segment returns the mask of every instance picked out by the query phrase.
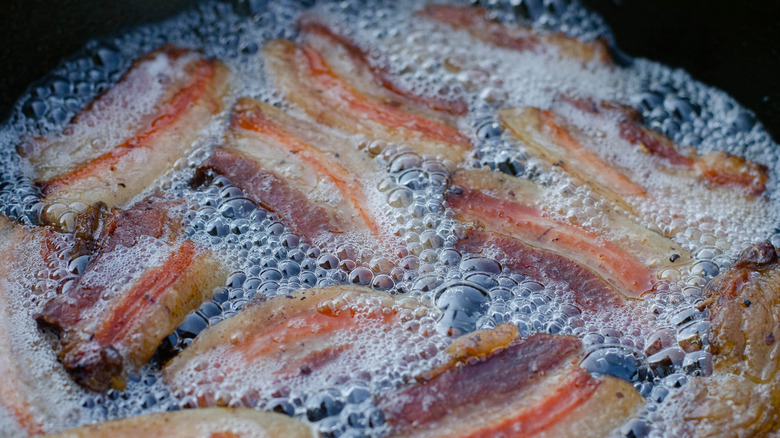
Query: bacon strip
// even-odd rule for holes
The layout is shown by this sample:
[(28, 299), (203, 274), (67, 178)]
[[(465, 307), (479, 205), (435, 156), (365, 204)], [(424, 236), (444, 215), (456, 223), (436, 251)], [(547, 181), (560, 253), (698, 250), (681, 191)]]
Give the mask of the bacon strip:
[(559, 54), (563, 57), (577, 59), (587, 62), (594, 60), (608, 65), (612, 62), (608, 47), (605, 41), (601, 39), (590, 42), (584, 42), (562, 33), (554, 33), (546, 35), (538, 35), (531, 27), (519, 26), (511, 27), (503, 24), (491, 16), (487, 9), (476, 7), (463, 7), (438, 4), (428, 4), (422, 10), (418, 11), (417, 15), (446, 24), (456, 29), (466, 30), (472, 37), (501, 48), (520, 51), (545, 50), (551, 47), (557, 48)]
[(464, 238), (455, 245), (461, 251), (476, 254), (502, 254), (502, 264), (516, 273), (543, 281), (566, 285), (574, 293), (574, 301), (580, 308), (591, 312), (610, 311), (626, 306), (623, 298), (615, 290), (590, 268), (560, 254), (535, 248), (515, 238), (496, 233), (469, 230)]
[(408, 146), (422, 154), (448, 158), (456, 163), (462, 161), (471, 149), (469, 140), (451, 126), (399, 108), (399, 102), (385, 102), (359, 91), (343, 77), (335, 73), (331, 66), (320, 53), (310, 45), (298, 46), (288, 41), (274, 40), (265, 46), (266, 59), (278, 84), (291, 100), (318, 122), (347, 132), (366, 135), (370, 138), (399, 143)]
[(550, 111), (529, 107), (521, 109), (503, 109), (499, 111), (500, 120), (509, 130), (538, 156), (551, 165), (561, 168), (581, 183), (590, 187), (597, 193), (629, 212), (633, 210), (625, 200), (626, 196), (644, 198), (646, 194), (645, 189), (630, 179), (622, 172), (585, 147), (571, 135), (571, 127), (565, 125), (561, 117)]
[(701, 376), (692, 378), (683, 391), (666, 400), (664, 409), (681, 421), (680, 433), (691, 436), (715, 436), (727, 431), (739, 431), (744, 436), (754, 437), (771, 435), (780, 431), (780, 290), (780, 267), (777, 251), (770, 243), (765, 242), (746, 249), (736, 262), (706, 285), (704, 293), (706, 300), (701, 304), (710, 310), (710, 333), (702, 333), (701, 345), (710, 345), (712, 363), (702, 363)]
[(463, 99), (451, 100), (436, 98), (432, 96), (416, 94), (398, 84), (392, 74), (385, 68), (376, 64), (369, 59), (369, 53), (347, 37), (336, 32), (319, 17), (309, 14), (305, 14), (299, 19), (298, 24), (299, 29), (309, 35), (316, 35), (326, 40), (330, 45), (340, 45), (354, 63), (368, 70), (375, 82), (381, 86), (411, 102), (422, 104), (435, 111), (440, 111), (459, 116), (467, 114), (468, 109), (467, 103)]
[[(108, 92), (92, 104), (65, 129), (66, 133), (83, 132), (71, 139), (64, 135), (52, 142), (33, 145), (24, 150), (38, 172), (38, 183), (48, 204), (58, 200), (87, 206), (100, 201), (111, 207), (124, 204), (144, 190), (180, 158), (197, 138), (199, 132), (222, 107), (222, 98), (227, 88), (227, 68), (217, 61), (204, 58), (197, 53), (173, 47), (166, 47), (140, 58), (115, 88), (117, 92)], [(134, 93), (133, 99), (143, 102), (156, 99), (156, 103), (148, 108), (139, 103), (141, 114), (131, 113), (135, 110), (126, 97), (117, 93)], [(92, 145), (117, 133), (122, 140), (117, 144), (98, 147), (96, 151)], [(102, 121), (95, 112), (113, 114)], [(55, 223), (58, 218), (46, 217), (44, 221)], [(168, 85), (161, 91), (157, 81)], [(131, 127), (126, 126), (128, 118), (134, 122)], [(91, 123), (99, 125), (90, 131)]]
[[(216, 392), (234, 398), (242, 397), (235, 385), (239, 380), (241, 391), (249, 391), (262, 396), (277, 384), (288, 384), (305, 376), (318, 374), (329, 364), (353, 353), (353, 338), (357, 337), (360, 342), (368, 341), (367, 336), (381, 336), (381, 332), (390, 330), (398, 320), (393, 298), (389, 295), (361, 287), (336, 286), (322, 289), (302, 290), (291, 296), (279, 296), (245, 309), (242, 313), (202, 332), (192, 345), (165, 366), (164, 377), (170, 385), (186, 394), (200, 394), (198, 401), (199, 406), (211, 406), (218, 402), (212, 397)], [(198, 364), (217, 362), (230, 363), (233, 367), (204, 367)], [(243, 370), (241, 374), (231, 373), (230, 368)]]
[(621, 138), (657, 159), (659, 170), (670, 172), (698, 180), (712, 187), (740, 188), (753, 197), (764, 193), (768, 179), (768, 170), (766, 166), (720, 151), (716, 151), (701, 155), (691, 148), (681, 152), (669, 138), (643, 125), (641, 115), (634, 109), (612, 102), (603, 102), (599, 105), (587, 99), (564, 97), (563, 101), (584, 112), (604, 118), (618, 124), (619, 131)]
[[(642, 399), (629, 383), (610, 377), (597, 379), (571, 364), (581, 347), (579, 340), (573, 337), (538, 334), (513, 343), (509, 346), (484, 358), (477, 358), (446, 370), (421, 383), (410, 385), (397, 394), (383, 398), (380, 404), (385, 410), (391, 429), (391, 436), (425, 437), (430, 436), (465, 437), (515, 436), (568, 436), (565, 432), (574, 433), (578, 436), (603, 436), (619, 424), (636, 409)], [(577, 430), (586, 422), (589, 428)]]
[[(179, 221), (170, 216), (166, 208), (172, 205), (152, 198), (139, 204), (129, 211), (113, 210), (102, 224), (94, 255), (84, 274), (61, 295), (49, 302), (37, 317), (39, 324), (53, 329), (61, 335), (62, 349), (58, 358), (80, 384), (96, 391), (106, 391), (109, 387), (123, 388), (126, 371), (139, 367), (148, 362), (161, 342), (183, 321), (188, 313), (196, 309), (225, 277), (221, 264), (212, 257), (210, 252), (190, 241), (177, 244)], [(111, 269), (119, 263), (142, 264), (151, 256), (146, 249), (152, 240), (158, 240), (161, 260), (159, 265), (146, 267), (141, 273), (130, 277), (129, 284), (122, 284), (128, 270)], [(116, 259), (120, 253), (129, 258)]]
[(49, 438), (133, 438), (141, 436), (151, 438), (245, 438), (268, 437), (311, 438), (318, 436), (312, 427), (303, 422), (281, 414), (259, 411), (251, 409), (207, 408), (208, 409), (187, 410), (149, 414), (116, 420), (69, 430), (56, 434), (45, 436)]
[(686, 263), (691, 257), (676, 243), (642, 227), (614, 212), (609, 212), (610, 226), (627, 238), (619, 244), (581, 226), (557, 219), (542, 211), (544, 192), (532, 182), (484, 170), (456, 172), (453, 182), (454, 189), (450, 191), (447, 200), (456, 213), (464, 220), (481, 222), (489, 232), (498, 233), (521, 241), (530, 246), (556, 253), (592, 270), (626, 297), (637, 298), (650, 291), (657, 279), (655, 272), (663, 267)]
[(219, 149), (204, 163), (196, 176), (196, 185), (204, 181), (209, 170), (226, 176), (255, 202), (272, 211), (278, 212), (284, 222), (297, 233), (317, 244), (335, 247), (334, 243), (361, 234), (374, 240), (388, 243), (389, 238), (382, 231), (377, 214), (368, 204), (369, 197), (378, 195), (372, 190), (383, 171), (374, 161), (354, 151), (349, 145), (349, 140), (329, 135), (320, 128), (289, 116), (277, 108), (249, 98), (243, 98), (235, 105), (225, 147)]

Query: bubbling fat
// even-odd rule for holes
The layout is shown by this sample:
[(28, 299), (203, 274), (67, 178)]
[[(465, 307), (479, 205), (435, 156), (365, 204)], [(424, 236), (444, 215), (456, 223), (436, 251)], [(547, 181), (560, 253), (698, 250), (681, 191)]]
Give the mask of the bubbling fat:
[[(299, 289), (352, 283), (404, 296), (431, 311), (419, 312), (389, 337), (364, 344), (342, 369), (370, 370), (327, 379), (311, 375), (265, 397), (255, 405), (311, 421), (326, 436), (379, 436), (387, 432), (383, 415), (372, 397), (399, 387), (416, 373), (442, 363), (452, 335), (514, 322), (522, 336), (538, 333), (575, 335), (583, 340), (586, 355), (581, 365), (592, 372), (613, 375), (630, 381), (647, 400), (639, 416), (618, 431), (626, 435), (663, 434), (664, 418), (654, 414), (670, 392), (680, 390), (689, 376), (704, 373), (711, 360), (705, 344), (709, 316), (698, 309), (703, 284), (727, 266), (748, 244), (769, 239), (777, 246), (779, 148), (750, 113), (725, 94), (695, 81), (688, 74), (640, 58), (623, 67), (563, 58), (554, 51), (514, 51), (489, 45), (465, 33), (414, 15), (424, 5), (415, 1), (388, 2), (353, 0), (307, 5), (291, 0), (254, 7), (255, 2), (206, 2), (163, 23), (141, 27), (117, 37), (92, 42), (30, 88), (0, 131), (0, 212), (30, 227), (41, 212), (31, 167), (14, 148), (41, 136), (101, 138), (110, 143), (123, 133), (101, 131), (101, 119), (72, 133), (60, 133), (63, 126), (92, 99), (115, 83), (135, 58), (166, 43), (196, 48), (230, 66), (232, 87), (225, 108), (184, 157), (150, 189), (187, 199), (191, 206), (185, 218), (186, 235), (231, 264), (233, 272), (223, 287), (164, 341), (152, 363), (129, 377), (127, 389), (99, 395), (75, 387), (58, 368), (50, 341), (41, 338), (33, 323), (16, 326), (15, 334), (37, 363), (35, 371), (50, 370), (54, 383), (46, 390), (49, 400), (65, 400), (47, 430), (192, 406), (191, 396), (174, 392), (163, 382), (160, 366), (188, 346), (200, 331), (236, 314), (254, 298), (288, 295)], [(389, 171), (377, 179), (367, 206), (404, 245), (396, 254), (359, 235), (332, 252), (324, 252), (290, 231), (279, 217), (259, 207), (223, 176), (196, 190), (189, 185), (197, 167), (222, 140), (233, 102), (246, 95), (281, 107), (298, 118), (306, 114), (285, 100), (268, 75), (261, 49), (266, 41), (280, 37), (302, 42), (294, 24), (303, 12), (314, 14), (365, 49), (371, 63), (387, 69), (400, 89), (445, 100), (465, 100), (470, 112), (457, 119), (457, 127), (473, 144), (474, 152), (462, 166), (490, 168), (548, 186), (548, 214), (598, 229), (608, 220), (600, 213), (608, 202), (561, 171), (538, 160), (523, 143), (502, 129), (497, 113), (498, 108), (549, 107), (560, 94), (623, 103), (640, 109), (650, 127), (701, 153), (723, 150), (768, 166), (770, 179), (765, 195), (753, 198), (727, 190), (714, 190), (655, 172), (647, 157), (637, 153), (614, 156), (615, 163), (642, 177), (640, 183), (664, 195), (632, 204), (641, 224), (671, 237), (696, 258), (692, 264), (663, 270), (654, 293), (629, 304), (624, 311), (588, 313), (577, 306), (568, 287), (511, 272), (497, 253), (487, 249), (480, 255), (460, 253), (454, 245), (467, 231), (447, 207), (445, 195), (454, 163), (417, 155), (403, 144), (386, 143), (359, 135), (346, 138), (358, 153), (368, 153)], [(562, 8), (536, 8), (539, 2), (484, 2), (501, 22), (530, 24), (540, 31), (563, 31), (583, 39), (611, 38), (603, 21), (574, 2)], [(78, 274), (80, 263), (63, 252), (58, 262), (31, 268), (8, 279), (23, 297), (11, 304), (30, 316), (55, 294), (58, 282)], [(621, 141), (617, 131), (587, 114), (563, 114), (584, 133), (610, 141)], [(252, 370), (236, 369), (232, 383), (240, 395), (242, 376), (252, 376)], [(0, 411), (0, 431), (15, 431), (6, 414)], [(242, 401), (227, 394), (224, 403), (238, 407)], [(609, 156), (607, 146), (595, 145), (597, 152)], [(143, 111), (147, 102), (129, 102)], [(116, 262), (133, 265), (118, 253)]]

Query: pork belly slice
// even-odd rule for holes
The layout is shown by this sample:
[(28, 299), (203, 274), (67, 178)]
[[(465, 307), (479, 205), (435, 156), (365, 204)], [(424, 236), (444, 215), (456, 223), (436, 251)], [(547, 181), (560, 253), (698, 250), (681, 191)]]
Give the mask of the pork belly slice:
[(615, 210), (603, 211), (610, 224), (603, 231), (588, 229), (578, 224), (558, 218), (543, 210), (545, 203), (545, 189), (530, 181), (483, 169), (479, 170), (460, 170), (455, 173), (453, 187), (447, 195), (448, 204), (462, 220), (478, 222), (487, 232), (500, 234), (520, 241), (539, 250), (555, 253), (591, 270), (626, 297), (637, 298), (652, 290), (657, 280), (656, 272), (668, 267), (681, 265), (690, 262), (690, 255), (674, 242), (635, 223)]
[(645, 189), (627, 176), (624, 170), (614, 167), (598, 155), (581, 144), (573, 134), (574, 128), (567, 125), (561, 117), (551, 111), (528, 107), (520, 109), (505, 109), (499, 110), (500, 121), (506, 128), (538, 157), (550, 165), (562, 169), (580, 183), (589, 187), (597, 194), (609, 200), (626, 211), (633, 212), (633, 208), (626, 198), (642, 199), (647, 196)]
[[(386, 67), (371, 59), (370, 53), (358, 44), (336, 30), (322, 17), (309, 13), (303, 15), (298, 22), (298, 27), (304, 34), (309, 42), (329, 60), (337, 59), (346, 55), (350, 61), (343, 66), (353, 78), (353, 85), (364, 93), (368, 94), (377, 93), (376, 87), (371, 84), (360, 88), (360, 83), (367, 80), (386, 89), (393, 93), (386, 93), (384, 97), (387, 102), (402, 107), (404, 103), (395, 96), (402, 96), (405, 102), (423, 105), (438, 113), (446, 113), (457, 116), (465, 115), (468, 111), (467, 103), (462, 99), (454, 99), (448, 100), (428, 95), (417, 94), (398, 84), (397, 80)], [(338, 67), (337, 61), (332, 67)]]
[(780, 264), (777, 251), (770, 243), (765, 242), (746, 249), (734, 264), (706, 285), (702, 306), (710, 309), (710, 332), (701, 334), (698, 349), (708, 345), (713, 357), (710, 365), (704, 359), (700, 377), (693, 377), (679, 393), (669, 399), (666, 407), (670, 414), (685, 421), (680, 433), (690, 436), (719, 436), (725, 431), (740, 431), (740, 437), (758, 437), (780, 432)]
[(277, 108), (249, 98), (241, 98), (236, 105), (224, 145), (202, 164), (195, 178), (196, 185), (206, 182), (210, 171), (226, 176), (255, 202), (268, 210), (276, 212), (293, 231), (317, 245), (333, 249), (348, 240), (385, 243), (392, 247), (391, 239), (382, 228), (381, 216), (370, 203), (382, 195), (374, 188), (385, 172), (374, 160), (352, 148), (349, 139), (327, 132), (320, 127), (292, 117)]
[[(711, 188), (739, 189), (751, 196), (759, 196), (765, 191), (768, 180), (768, 169), (763, 165), (720, 151), (700, 155), (692, 148), (679, 148), (667, 137), (645, 126), (642, 122), (642, 116), (635, 109), (613, 102), (605, 101), (598, 104), (588, 99), (580, 99), (563, 96), (556, 105), (560, 111), (574, 111), (597, 118), (598, 123), (610, 123), (619, 133), (620, 141), (599, 139), (586, 135), (561, 115), (548, 111), (531, 108), (502, 110), (501, 115), (503, 123), (517, 136), (524, 141), (534, 135), (547, 136), (560, 152), (547, 152), (551, 154), (559, 153), (561, 160), (582, 154), (591, 154), (595, 159), (588, 161), (582, 159), (571, 166), (577, 165), (591, 175), (608, 172), (617, 172), (632, 180), (637, 180), (631, 169), (611, 169), (608, 159), (598, 158), (594, 152), (586, 152), (597, 142), (611, 141), (617, 150), (626, 147), (626, 143), (637, 148), (643, 153), (653, 158), (653, 166), (659, 171), (697, 181)], [(621, 192), (620, 184), (606, 185)], [(543, 146), (549, 146), (550, 141)]]
[(229, 438), (283, 437), (298, 438), (312, 438), (319, 436), (311, 427), (303, 422), (281, 414), (259, 411), (251, 409), (207, 408), (148, 414), (100, 423), (45, 436), (49, 438), (134, 438), (138, 437), (155, 438)]
[[(201, 131), (222, 108), (222, 99), (227, 90), (228, 69), (218, 61), (209, 59), (194, 51), (167, 46), (139, 58), (118, 84), (94, 101), (66, 127), (63, 133), (50, 140), (41, 140), (24, 146), (20, 152), (29, 158), (37, 174), (37, 180), (47, 204), (60, 201), (86, 207), (97, 202), (103, 202), (110, 207), (123, 205), (147, 188), (192, 146)], [(57, 217), (44, 217), (44, 221), (56, 222)]]
[(610, 65), (612, 61), (606, 41), (602, 39), (598, 39), (591, 42), (584, 42), (560, 32), (544, 34), (540, 34), (531, 27), (523, 26), (511, 26), (503, 24), (491, 16), (491, 12), (484, 8), (465, 6), (455, 6), (440, 4), (428, 4), (422, 10), (418, 11), (417, 15), (445, 24), (457, 30), (465, 30), (473, 37), (486, 43), (502, 48), (520, 51), (546, 51), (555, 50), (562, 57), (580, 60), (584, 62), (593, 61)]
[(360, 351), (371, 348), (399, 323), (399, 305), (390, 294), (356, 286), (334, 286), (329, 288), (301, 290), (290, 296), (277, 296), (247, 308), (236, 316), (203, 331), (190, 346), (165, 366), (164, 373), (165, 381), (180, 394), (195, 396), (199, 406), (222, 405), (233, 400), (251, 406), (268, 397), (277, 387), (295, 384), (304, 386), (309, 379), (323, 383), (328, 375), (340, 372), (359, 363)]
[[(465, 159), (471, 150), (470, 140), (444, 121), (451, 118), (448, 114), (440, 120), (430, 118), (431, 111), (415, 112), (419, 105), (372, 83), (359, 73), (365, 69), (354, 63), (342, 45), (332, 45), (328, 39), (316, 41), (321, 36), (310, 33), (309, 40), (328, 53), (321, 53), (311, 44), (297, 45), (289, 41), (273, 40), (265, 46), (266, 61), (277, 84), (289, 99), (303, 110), (318, 123), (337, 128), (345, 132), (364, 135), (368, 138), (396, 143), (409, 148), (421, 155), (428, 155), (447, 159), (457, 163)], [(363, 91), (369, 88), (374, 91), (371, 95)], [(336, 71), (333, 66), (340, 66)]]
[(225, 270), (209, 251), (192, 241), (179, 238), (181, 222), (172, 211), (178, 203), (152, 197), (127, 210), (113, 209), (98, 220), (92, 258), (83, 275), (65, 289), (63, 293), (48, 303), (37, 317), (40, 325), (52, 329), (59, 334), (62, 347), (58, 358), (79, 384), (96, 391), (104, 391), (110, 388), (123, 388), (126, 373), (147, 363), (165, 337), (183, 322), (188, 313), (196, 309), (227, 276)]
[(581, 342), (573, 337), (538, 334), (503, 345), (512, 332), (501, 325), (492, 330), (503, 333), (475, 332), (455, 340), (448, 352), (454, 358), (444, 369), (404, 388), (398, 393), (384, 396), (380, 402), (391, 430), (389, 436), (422, 437), (481, 437), (504, 436), (542, 437), (576, 436), (602, 437), (627, 420), (637, 409), (643, 400), (630, 383), (610, 376), (594, 377), (576, 365), (581, 349)]

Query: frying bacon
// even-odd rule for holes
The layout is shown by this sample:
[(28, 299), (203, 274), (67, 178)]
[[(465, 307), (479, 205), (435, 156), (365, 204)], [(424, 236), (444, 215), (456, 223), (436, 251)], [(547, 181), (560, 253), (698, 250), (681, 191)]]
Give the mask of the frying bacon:
[[(669, 138), (643, 125), (641, 115), (633, 108), (607, 101), (597, 104), (591, 100), (563, 97), (560, 103), (569, 104), (571, 108), (615, 124), (621, 138), (644, 153), (653, 157), (657, 170), (699, 181), (710, 187), (738, 188), (753, 196), (761, 195), (765, 191), (768, 180), (768, 169), (763, 165), (720, 151), (716, 151), (701, 155), (691, 148), (679, 150)], [(523, 121), (522, 114), (537, 112), (555, 120), (556, 126), (552, 127), (551, 122), (545, 122), (552, 132), (551, 139), (568, 154), (588, 153), (596, 158), (592, 161), (577, 163), (583, 166), (584, 174), (594, 175), (598, 172), (617, 172), (629, 181), (635, 178), (628, 169), (613, 169), (607, 161), (598, 157), (592, 152), (587, 152), (588, 144), (599, 140), (586, 136), (564, 118), (551, 112), (527, 108), (523, 110), (503, 110), (502, 115), (504, 122), (517, 137), (525, 141), (529, 134), (522, 131), (540, 130), (527, 120)], [(616, 190), (621, 190), (620, 185), (615, 183), (609, 186)], [(572, 141), (562, 141), (563, 136), (568, 136)], [(619, 142), (614, 142), (616, 147), (626, 147)]]
[(711, 376), (705, 364), (702, 371), (703, 376), (692, 378), (683, 390), (668, 401), (669, 411), (685, 420), (683, 433), (692, 436), (714, 436), (726, 431), (740, 431), (740, 436), (757, 437), (780, 432), (780, 354), (780, 264), (777, 251), (770, 243), (765, 242), (747, 249), (734, 264), (706, 285), (704, 294), (706, 301), (702, 304), (709, 309), (711, 316), (709, 334), (704, 334), (703, 345), (709, 344), (712, 355)]
[[(470, 360), (454, 361), (442, 371), (381, 400), (380, 406), (384, 408), (391, 428), (390, 436), (431, 437), (550, 436), (604, 436), (631, 415), (643, 400), (630, 383), (608, 376), (596, 379), (574, 364), (581, 349), (580, 341), (573, 337), (538, 334), (513, 342), (504, 348), (492, 348), (495, 343), (489, 332), (467, 334), (469, 348), (465, 349), (461, 345), (449, 351), (460, 357), (471, 352), (475, 353)], [(483, 339), (488, 343), (488, 349), (478, 345)], [(503, 340), (507, 337), (503, 334), (496, 337)]]
[(490, 16), (491, 12), (486, 9), (475, 7), (463, 7), (438, 4), (428, 4), (417, 15), (443, 23), (457, 29), (462, 29), (468, 32), (472, 37), (501, 48), (520, 51), (547, 50), (554, 47), (562, 57), (577, 59), (587, 62), (593, 60), (606, 64), (611, 64), (611, 58), (607, 44), (604, 40), (598, 39), (591, 42), (582, 42), (575, 38), (562, 33), (553, 33), (545, 35), (540, 35), (530, 27), (520, 26), (507, 26)]
[(148, 438), (240, 438), (270, 437), (313, 438), (318, 436), (310, 426), (300, 421), (281, 414), (259, 411), (251, 409), (207, 408), (208, 409), (187, 410), (150, 414), (100, 423), (45, 436), (49, 438), (133, 438), (141, 436)]
[[(222, 107), (222, 99), (227, 89), (227, 68), (218, 61), (207, 59), (195, 52), (170, 45), (139, 58), (118, 84), (94, 101), (66, 127), (62, 134), (50, 140), (42, 140), (23, 146), (20, 152), (29, 158), (37, 174), (37, 181), (48, 204), (59, 201), (86, 206), (102, 201), (110, 207), (123, 205), (148, 187), (191, 147), (202, 129)], [(57, 217), (43, 217), (44, 222), (57, 223)]]
[(235, 106), (225, 146), (218, 149), (201, 167), (195, 179), (196, 184), (204, 183), (209, 170), (226, 176), (255, 202), (267, 209), (278, 213), (283, 221), (297, 233), (316, 244), (333, 248), (349, 238), (370, 238), (372, 242), (392, 243), (382, 228), (378, 214), (369, 204), (369, 198), (378, 195), (373, 189), (383, 171), (374, 160), (355, 152), (347, 138), (337, 137), (312, 124), (293, 118), (277, 108), (249, 98), (241, 98)]
[[(316, 35), (310, 34), (310, 43), (300, 46), (288, 41), (276, 40), (268, 43), (265, 48), (266, 60), (278, 85), (289, 99), (319, 123), (339, 129), (349, 133), (362, 134), (369, 138), (392, 142), (409, 147), (422, 155), (430, 155), (448, 159), (455, 163), (461, 162), (472, 149), (469, 140), (446, 122), (449, 117), (438, 120), (431, 119), (430, 111), (415, 111), (419, 106), (397, 94), (380, 87), (354, 73), (361, 71), (360, 65), (341, 67), (337, 73), (330, 58), (339, 57), (338, 52), (326, 59), (319, 50), (332, 52), (341, 48), (326, 41), (319, 45), (315, 39)], [(340, 63), (352, 62), (348, 54), (339, 59)], [(376, 94), (369, 94), (355, 87), (358, 83), (363, 90), (371, 88)], [(346, 74), (351, 74), (348, 81)], [(311, 43), (317, 44), (317, 49)]]
[(182, 322), (188, 313), (196, 309), (225, 277), (221, 264), (214, 259), (210, 252), (189, 240), (179, 241), (180, 221), (170, 212), (178, 203), (151, 197), (126, 211), (115, 209), (98, 219), (92, 259), (82, 276), (46, 305), (37, 318), (40, 325), (54, 329), (61, 337), (60, 361), (79, 383), (93, 390), (104, 391), (111, 387), (122, 389), (126, 372), (147, 363), (161, 342)]
[[(197, 395), (197, 402), (201, 407), (225, 403), (225, 399), (214, 399), (215, 394), (242, 400), (244, 404), (257, 403), (257, 397), (262, 397), (280, 384), (287, 384), (310, 375), (320, 379), (335, 370), (330, 365), (355, 354), (356, 343), (374, 342), (398, 322), (397, 305), (390, 295), (366, 288), (350, 286), (336, 286), (328, 288), (302, 290), (290, 296), (277, 296), (248, 308), (235, 317), (228, 319), (202, 332), (192, 345), (165, 366), (164, 378), (175, 389), (185, 394)], [(220, 362), (226, 366), (208, 366)], [(237, 373), (230, 370), (242, 370)]]
[[(609, 220), (612, 234), (619, 233), (619, 239), (611, 240), (606, 237), (606, 233), (599, 233), (555, 217), (542, 210), (545, 193), (543, 188), (530, 181), (484, 170), (461, 170), (456, 172), (447, 200), (450, 205), (463, 220), (480, 222), (488, 232), (496, 233), (521, 241), (526, 245), (557, 254), (592, 270), (625, 297), (637, 298), (652, 290), (657, 279), (656, 272), (664, 267), (685, 264), (691, 257), (676, 243), (635, 223), (614, 211), (604, 211)], [(530, 258), (543, 256), (545, 252), (537, 251), (524, 256)], [(560, 261), (557, 257), (544, 264)], [(582, 281), (589, 281), (588, 277), (582, 277)], [(510, 247), (509, 252), (518, 252)]]

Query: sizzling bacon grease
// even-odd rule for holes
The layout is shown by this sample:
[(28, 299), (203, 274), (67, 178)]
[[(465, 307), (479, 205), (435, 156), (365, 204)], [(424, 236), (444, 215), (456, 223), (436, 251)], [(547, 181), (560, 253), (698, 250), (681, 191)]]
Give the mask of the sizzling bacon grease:
[[(343, 67), (337, 73), (329, 60), (310, 43), (300, 46), (288, 41), (276, 40), (267, 44), (265, 48), (266, 61), (277, 84), (291, 101), (302, 109), (318, 123), (337, 128), (349, 133), (362, 134), (374, 139), (397, 143), (413, 149), (421, 155), (429, 155), (449, 160), (455, 164), (463, 161), (471, 149), (470, 141), (446, 121), (451, 118), (448, 113), (438, 120), (433, 119), (429, 111), (421, 111), (414, 102), (394, 93), (389, 98), (387, 89), (375, 85), (372, 81), (353, 77), (355, 72), (361, 71), (358, 65)], [(349, 55), (344, 55), (340, 62), (349, 62)], [(323, 44), (316, 44), (320, 50), (326, 50)], [(357, 89), (355, 84), (362, 84), (362, 90)], [(374, 93), (368, 94), (365, 88), (370, 88)], [(330, 52), (336, 48), (328, 44)], [(339, 55), (332, 53), (331, 59)], [(343, 74), (353, 74), (345, 78)]]
[(466, 340), (458, 339), (448, 351), (454, 360), (444, 369), (406, 387), (397, 394), (382, 397), (381, 403), (391, 426), (390, 436), (438, 437), (541, 436), (602, 436), (633, 414), (643, 399), (630, 384), (612, 377), (595, 378), (574, 365), (581, 347), (580, 341), (573, 337), (538, 334), (504, 345), (514, 334), (504, 326), (498, 326), (495, 334), (485, 332), (468, 334)]
[[(516, 239), (536, 249), (525, 257), (533, 258), (556, 254), (560, 256), (548, 261), (550, 266), (564, 257), (572, 260), (567, 264), (574, 265), (579, 264), (593, 271), (625, 297), (637, 298), (652, 290), (657, 280), (656, 272), (663, 267), (687, 263), (690, 257), (678, 244), (656, 233), (638, 225), (614, 211), (607, 213), (611, 220), (612, 233), (618, 232), (625, 238), (617, 242), (607, 239), (607, 233), (594, 231), (558, 218), (543, 210), (545, 190), (531, 181), (517, 178), (487, 170), (457, 171), (447, 200), (455, 212), (465, 221), (476, 221), (488, 231)], [(583, 276), (580, 281), (591, 282), (590, 278)], [(511, 247), (509, 252), (519, 252)]]
[[(125, 204), (148, 187), (191, 147), (201, 131), (222, 108), (222, 99), (227, 90), (228, 69), (218, 61), (207, 59), (194, 51), (167, 46), (138, 59), (118, 84), (96, 100), (71, 122), (62, 135), (23, 146), (21, 150), (30, 160), (37, 173), (37, 180), (47, 204), (66, 202), (79, 209), (101, 201), (111, 207)], [(60, 210), (45, 211), (42, 220), (48, 223), (58, 223)], [(133, 113), (133, 102), (151, 100), (156, 102), (147, 108), (135, 108), (139, 113)], [(104, 144), (114, 135), (116, 144)]]
[(562, 33), (553, 33), (545, 35), (540, 35), (530, 27), (520, 26), (509, 26), (501, 23), (491, 16), (491, 12), (486, 9), (475, 7), (462, 7), (439, 4), (428, 4), (417, 15), (451, 26), (455, 29), (467, 31), (471, 36), (484, 42), (502, 48), (521, 51), (544, 51), (555, 50), (561, 57), (576, 59), (586, 62), (595, 60), (601, 63), (610, 64), (611, 58), (607, 44), (604, 40), (598, 40), (591, 42), (582, 42), (576, 38), (570, 37)]
[(685, 388), (670, 401), (670, 410), (683, 420), (680, 432), (691, 436), (715, 436), (727, 431), (739, 431), (739, 436), (757, 437), (780, 432), (780, 291), (780, 266), (776, 249), (769, 242), (758, 244), (744, 251), (737, 262), (706, 285), (704, 306), (708, 307), (711, 314), (711, 324), (708, 337), (701, 340), (704, 346), (708, 341), (712, 354), (711, 375), (692, 378)]
[(44, 436), (50, 438), (133, 438), (137, 437), (154, 438), (245, 438), (268, 437), (313, 438), (317, 435), (309, 425), (281, 414), (265, 412), (248, 409), (208, 408), (209, 409), (187, 410), (150, 414), (92, 425)]
[[(171, 211), (178, 203), (151, 197), (128, 210), (114, 210), (101, 214), (103, 218), (86, 218), (82, 221), (96, 225), (94, 251), (84, 274), (76, 281), (66, 287), (63, 293), (48, 303), (37, 317), (39, 324), (51, 328), (60, 335), (62, 346), (59, 358), (65, 367), (80, 384), (97, 391), (124, 387), (124, 379), (128, 370), (139, 368), (151, 358), (163, 339), (181, 323), (189, 312), (196, 309), (225, 278), (221, 264), (214, 260), (210, 252), (191, 241), (179, 239), (180, 221)], [(162, 244), (162, 258), (159, 265), (147, 266), (143, 271), (131, 276), (128, 284), (122, 284), (126, 273), (110, 269), (121, 252), (138, 258), (130, 263), (143, 263), (145, 247), (150, 243), (144, 237), (156, 240)]]

